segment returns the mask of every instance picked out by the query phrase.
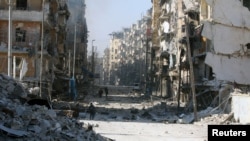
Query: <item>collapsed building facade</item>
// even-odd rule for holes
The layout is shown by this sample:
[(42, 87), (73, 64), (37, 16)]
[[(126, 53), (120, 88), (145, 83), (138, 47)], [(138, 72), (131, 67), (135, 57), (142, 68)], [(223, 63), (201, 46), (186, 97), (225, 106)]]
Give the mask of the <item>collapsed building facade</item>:
[[(232, 101), (239, 101), (239, 97), (234, 100), (232, 95), (237, 89), (237, 94), (246, 94), (245, 97), (249, 92), (249, 79), (247, 73), (249, 70), (249, 13), (249, 2), (245, 0), (179, 0), (175, 1), (171, 0), (153, 0), (152, 26), (153, 30), (152, 39), (152, 55), (153, 77), (152, 81), (153, 94), (164, 97), (170, 98), (187, 103), (187, 108), (192, 109), (192, 93), (194, 93), (197, 100), (197, 104), (198, 108), (205, 108), (217, 101), (220, 106), (222, 106), (225, 112), (232, 111), (231, 106), (234, 110), (240, 105)], [(238, 115), (243, 112), (238, 110)]]
[[(117, 63), (109, 63), (109, 72), (112, 72), (114, 64), (116, 64), (116, 69), (121, 71), (120, 82), (130, 78), (128, 74), (134, 70), (143, 76), (141, 82), (145, 87), (144, 92), (164, 98), (173, 100), (178, 102), (178, 106), (183, 102), (186, 106), (186, 110), (195, 110), (192, 108), (198, 108), (198, 110), (212, 106), (219, 106), (223, 112), (234, 112), (235, 118), (244, 122), (249, 122), (249, 107), (249, 91), (249, 45), (249, 11), (250, 3), (246, 0), (152, 0), (152, 8), (147, 21), (137, 25), (138, 28), (129, 28), (123, 31), (123, 36), (119, 40), (119, 46), (116, 46), (112, 39), (109, 54), (110, 58), (109, 61), (113, 60)], [(130, 65), (128, 70), (123, 64), (135, 64), (137, 56), (140, 56), (143, 61), (142, 65), (143, 71), (135, 68), (141, 65)], [(130, 85), (135, 81), (130, 79), (129, 81), (121, 84)], [(141, 33), (140, 37), (134, 36), (139, 34), (137, 33)], [(138, 45), (142, 41), (147, 41), (142, 44)], [(244, 111), (239, 107), (245, 107)], [(113, 47), (118, 47), (116, 51)], [(138, 78), (133, 75), (133, 79)], [(116, 82), (115, 79), (110, 82)], [(141, 52), (135, 50), (140, 50), (141, 46)]]
[[(66, 76), (68, 75), (71, 68), (69, 68), (69, 50), (73, 50), (73, 47), (68, 47), (66, 43), (66, 38), (68, 33), (67, 28), (67, 22), (71, 14), (68, 8), (68, 1), (64, 0), (38, 0), (34, 1), (28, 0), (11, 0), (9, 5), (8, 1), (0, 1), (0, 33), (1, 51), (0, 49), (1, 66), (0, 71), (3, 73), (7, 73), (7, 69), (11, 68), (11, 76), (21, 81), (43, 88), (43, 93), (49, 93), (53, 90), (60, 90), (63, 86), (58, 88), (55, 80), (59, 80), (57, 76), (62, 74)], [(88, 50), (79, 51), (78, 47), (76, 58), (81, 58), (78, 56), (86, 56)], [(87, 32), (83, 32), (85, 33), (82, 38), (82, 41), (86, 44), (86, 36)], [(82, 31), (86, 31), (86, 23), (80, 23), (84, 26)], [(11, 65), (8, 67), (8, 58), (11, 58)], [(10, 39), (8, 36), (8, 29), (11, 30)], [(9, 8), (11, 8), (11, 17), (9, 17)], [(82, 45), (81, 48), (86, 48), (87, 45)], [(10, 51), (11, 56), (7, 56)], [(11, 25), (9, 29), (9, 21)]]
[[(201, 85), (202, 85), (202, 80), (207, 79), (211, 79), (210, 69), (204, 62), (205, 52), (207, 51), (205, 46), (203, 46), (202, 42), (201, 33), (202, 25), (200, 25), (199, 9), (199, 5), (198, 1), (186, 1), (180, 0), (176, 1), (166, 0), (154, 0), (153, 3), (153, 21), (159, 21), (152, 25), (153, 30), (154, 28), (152, 39), (153, 44), (151, 48), (153, 53), (152, 60), (153, 77), (152, 82), (153, 80), (152, 90), (154, 95), (170, 98), (174, 98), (177, 100), (188, 101), (190, 96), (191, 87), (190, 83), (194, 83), (195, 87)], [(192, 61), (189, 60), (188, 50), (190, 50), (190, 54), (192, 57)], [(198, 93), (207, 89), (205, 88), (201, 88)], [(191, 75), (193, 71), (195, 75)], [(193, 78), (194, 82), (191, 82)]]

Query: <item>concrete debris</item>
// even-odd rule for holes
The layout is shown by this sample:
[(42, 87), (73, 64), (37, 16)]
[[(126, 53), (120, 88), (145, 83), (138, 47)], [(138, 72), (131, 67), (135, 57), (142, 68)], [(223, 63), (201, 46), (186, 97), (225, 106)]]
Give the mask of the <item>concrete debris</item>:
[(7, 133), (8, 136), (17, 137), (21, 137), (29, 135), (28, 134), (28, 132), (22, 131), (17, 130), (6, 127), (7, 126), (0, 125), (0, 130), (1, 130)]
[[(197, 113), (199, 121), (195, 122), (197, 123), (208, 124), (217, 124), (225, 120), (225, 117), (223, 117), (229, 114), (226, 114), (223, 113), (223, 115), (221, 111), (218, 107), (215, 108), (209, 107), (204, 110), (202, 110)], [(195, 114), (191, 113), (186, 115), (185, 114), (181, 114), (181, 116), (179, 116), (178, 123), (189, 124), (194, 122), (194, 115)]]
[(80, 141), (84, 140), (89, 141), (105, 141), (110, 140), (97, 134), (92, 130), (87, 132), (88, 128), (84, 128), (84, 123), (80, 123), (77, 118), (71, 117), (66, 116), (55, 110), (48, 108), (46, 104), (29, 104), (21, 102), (23, 98), (28, 99), (27, 95), (28, 93), (21, 84), (17, 82), (13, 79), (4, 74), (0, 74), (0, 112), (0, 140), (10, 140), (27, 141), (25, 140), (36, 141), (60, 140), (67, 141)]

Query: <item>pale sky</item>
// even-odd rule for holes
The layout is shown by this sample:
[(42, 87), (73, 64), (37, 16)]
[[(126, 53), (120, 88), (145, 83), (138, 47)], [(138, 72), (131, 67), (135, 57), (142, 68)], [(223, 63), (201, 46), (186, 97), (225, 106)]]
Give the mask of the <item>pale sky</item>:
[(103, 56), (103, 50), (109, 46), (109, 41), (110, 37), (109, 34), (113, 32), (122, 31), (123, 28), (127, 28), (131, 27), (132, 24), (137, 23), (138, 19), (139, 21), (143, 15), (146, 15), (147, 10), (151, 8), (152, 6), (151, 0), (87, 0), (85, 1), (86, 5), (86, 17), (89, 34), (88, 41), (88, 55), (91, 53), (92, 49), (92, 40), (94, 40), (93, 45), (96, 49), (99, 55), (100, 56), (98, 57)]

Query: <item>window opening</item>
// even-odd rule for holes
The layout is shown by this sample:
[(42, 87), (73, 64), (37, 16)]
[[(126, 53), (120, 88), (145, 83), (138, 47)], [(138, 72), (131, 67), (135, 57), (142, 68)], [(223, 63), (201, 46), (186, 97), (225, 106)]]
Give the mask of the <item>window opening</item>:
[(16, 9), (19, 10), (26, 10), (27, 8), (27, 0), (16, 0)]
[(26, 31), (24, 30), (19, 29), (21, 28), (16, 28), (16, 42), (25, 42), (26, 35)]

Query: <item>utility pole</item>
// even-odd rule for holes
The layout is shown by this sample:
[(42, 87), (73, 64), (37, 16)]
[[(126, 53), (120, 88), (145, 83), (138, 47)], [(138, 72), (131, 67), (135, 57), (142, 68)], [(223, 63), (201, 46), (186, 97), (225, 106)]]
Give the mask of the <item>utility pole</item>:
[(73, 56), (74, 54), (73, 59), (73, 79), (75, 75), (75, 59), (76, 45), (76, 27), (77, 25), (75, 23), (75, 27), (74, 38), (74, 52)]
[(8, 21), (9, 19), (8, 32), (8, 76), (11, 76), (12, 68), (12, 7), (13, 3), (12, 0), (9, 0), (9, 17)]
[(71, 72), (71, 50), (69, 50), (69, 51), (68, 55), (69, 53), (68, 60), (68, 71), (69, 73), (68, 74), (70, 78)]
[[(145, 81), (146, 79), (146, 87), (145, 85), (146, 89), (145, 87), (146, 91), (146, 95), (147, 97), (151, 95), (151, 63), (152, 62), (149, 62), (149, 58), (150, 57), (150, 61), (153, 59), (152, 58), (152, 53), (150, 49), (149, 42), (151, 38), (152, 34), (151, 36), (152, 32), (151, 34), (151, 23), (149, 19), (147, 19), (146, 37), (146, 53), (145, 57), (146, 59), (145, 61), (146, 65), (145, 63), (146, 70), (145, 74), (146, 78)], [(149, 72), (149, 68), (148, 70), (149, 64), (150, 63), (150, 73)], [(148, 53), (149, 53), (151, 55), (149, 56)]]
[(149, 93), (148, 89), (149, 85), (148, 87), (148, 80), (149, 82), (148, 77), (148, 37), (146, 40), (146, 48), (145, 61), (145, 80), (146, 82), (145, 83), (146, 95), (150, 94)]
[(41, 51), (40, 66), (40, 95), (38, 96), (42, 97), (42, 79), (43, 65), (43, 55), (44, 41), (44, 0), (43, 0), (42, 7), (42, 11), (43, 15), (42, 20), (42, 28), (41, 33), (42, 31), (41, 40)]
[(93, 78), (94, 76), (94, 72), (95, 74), (94, 70), (95, 72), (94, 67), (94, 49), (93, 42), (96, 40), (92, 40), (92, 70), (91, 70), (93, 74)]
[(195, 84), (194, 77), (193, 64), (192, 60), (191, 51), (189, 37), (189, 25), (187, 16), (185, 16), (186, 33), (187, 43), (187, 47), (188, 59), (190, 67), (190, 80), (192, 93), (193, 103), (194, 116), (194, 120), (197, 121), (197, 104), (196, 97)]

